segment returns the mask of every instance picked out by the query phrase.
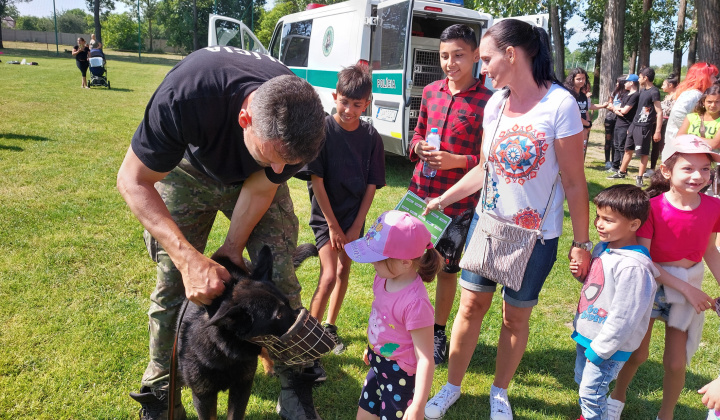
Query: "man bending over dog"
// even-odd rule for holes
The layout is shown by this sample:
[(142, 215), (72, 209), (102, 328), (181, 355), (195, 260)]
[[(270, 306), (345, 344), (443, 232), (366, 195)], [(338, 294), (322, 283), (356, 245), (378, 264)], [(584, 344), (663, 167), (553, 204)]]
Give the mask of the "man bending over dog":
[[(167, 419), (168, 392), (176, 392), (175, 420), (185, 418), (178, 390), (169, 390), (169, 368), (178, 311), (185, 298), (198, 305), (206, 305), (222, 293), (230, 275), (226, 269), (203, 254), (217, 212), (222, 211), (230, 220), (229, 231), (224, 243), (215, 254), (228, 256), (237, 266), (246, 267), (241, 254), (247, 248), (251, 260), (255, 260), (263, 244), (269, 245), (274, 256), (273, 281), (296, 308), (301, 306), (300, 287), (294, 271), (291, 257), (297, 243), (298, 225), (286, 181), (319, 153), (324, 137), (324, 112), (318, 96), (309, 84), (296, 76), (285, 66), (271, 57), (229, 47), (209, 47), (190, 54), (169, 72), (152, 97), (118, 173), (118, 189), (134, 214), (145, 228), (144, 237), (148, 251), (157, 265), (157, 283), (149, 310), (150, 362), (143, 376), (141, 391), (130, 395), (142, 405), (140, 418), (150, 420)], [(283, 418), (295, 420), (317, 419), (309, 386), (313, 379), (297, 369), (276, 365), (282, 387), (277, 410)]]

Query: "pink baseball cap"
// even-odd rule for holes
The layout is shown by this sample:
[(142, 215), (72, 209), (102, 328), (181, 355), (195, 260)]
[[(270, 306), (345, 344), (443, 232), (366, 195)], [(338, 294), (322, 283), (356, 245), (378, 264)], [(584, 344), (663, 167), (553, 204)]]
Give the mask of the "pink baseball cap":
[(395, 210), (391, 210), (382, 214), (370, 228), (365, 236), (345, 245), (344, 249), (350, 258), (354, 261), (362, 263), (372, 263), (390, 258), (401, 259), (414, 259), (422, 256), (426, 249), (432, 249), (431, 234), (422, 222), (415, 217), (405, 212)]
[(714, 162), (720, 163), (720, 154), (714, 152), (708, 142), (698, 136), (685, 134), (686, 135), (680, 135), (669, 141), (667, 141), (662, 152), (662, 162), (664, 162), (676, 153), (697, 154), (708, 154)]

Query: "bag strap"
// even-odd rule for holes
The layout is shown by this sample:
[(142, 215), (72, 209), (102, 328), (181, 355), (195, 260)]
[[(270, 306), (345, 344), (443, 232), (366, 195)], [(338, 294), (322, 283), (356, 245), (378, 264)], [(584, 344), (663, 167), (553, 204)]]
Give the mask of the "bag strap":
[[(547, 217), (550, 206), (552, 205), (558, 184), (561, 180), (559, 172), (554, 182), (549, 199), (537, 230), (541, 232), (542, 236), (542, 227)], [(490, 176), (488, 156), (486, 159), (484, 164), (485, 168), (485, 177), (483, 191), (480, 204), (481, 206), (481, 213), (485, 211), (485, 203), (487, 196), (488, 188), (488, 180)], [(506, 98), (501, 105), (499, 117), (494, 132), (491, 146), (489, 150), (492, 154), (493, 147), (497, 145), (495, 137), (508, 99)]]

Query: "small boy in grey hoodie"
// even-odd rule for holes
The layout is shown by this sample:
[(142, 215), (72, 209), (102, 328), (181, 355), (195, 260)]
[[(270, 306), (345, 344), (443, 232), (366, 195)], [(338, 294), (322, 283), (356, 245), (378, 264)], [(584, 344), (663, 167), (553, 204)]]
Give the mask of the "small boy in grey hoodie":
[[(633, 185), (623, 184), (613, 186), (602, 191), (595, 197), (594, 202), (597, 208), (595, 223), (600, 240), (593, 250), (593, 258), (587, 277), (579, 280), (584, 282), (574, 321), (574, 331), (571, 336), (577, 343), (577, 355), (575, 369), (575, 380), (579, 386), (579, 401), (582, 412), (581, 420), (605, 420), (615, 411), (622, 408), (623, 403), (613, 400), (607, 396), (609, 386), (633, 351), (638, 348), (647, 330), (656, 289), (656, 283), (654, 277), (658, 274), (650, 258), (648, 249), (638, 244), (635, 233), (649, 215), (649, 199), (641, 189)], [(574, 275), (578, 272), (578, 264), (572, 260), (569, 267)]]

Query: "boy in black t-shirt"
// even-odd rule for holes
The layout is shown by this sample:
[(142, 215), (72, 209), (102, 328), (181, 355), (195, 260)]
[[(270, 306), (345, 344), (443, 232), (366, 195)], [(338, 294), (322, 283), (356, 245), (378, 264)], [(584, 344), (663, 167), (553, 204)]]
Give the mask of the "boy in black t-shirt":
[(656, 73), (652, 68), (646, 67), (639, 72), (638, 81), (641, 88), (638, 98), (638, 106), (628, 132), (623, 160), (619, 173), (625, 173), (634, 154), (640, 157), (639, 173), (636, 179), (636, 186), (643, 187), (643, 177), (649, 158), (651, 141), (659, 142), (661, 138), (662, 120), (662, 112), (659, 89), (652, 84)]
[[(384, 147), (380, 135), (370, 124), (359, 119), (369, 105), (372, 86), (370, 76), (366, 69), (359, 66), (351, 66), (338, 73), (337, 92), (333, 94), (338, 112), (325, 118), (326, 136), (324, 147), (317, 158), (311, 162), (298, 174), (300, 178), (307, 180), (311, 203), (310, 225), (315, 235), (321, 266), (319, 282), (310, 305), (310, 314), (319, 319), (324, 315), (329, 299), (330, 305), (324, 326), (337, 337), (336, 320), (347, 289), (351, 260), (344, 251), (344, 245), (359, 238), (363, 230), (365, 219), (377, 189), (385, 185)], [(335, 349), (336, 355), (344, 352), (344, 344), (338, 339), (338, 345)], [(324, 372), (317, 361), (316, 370), (323, 375), (318, 380), (324, 380)]]

